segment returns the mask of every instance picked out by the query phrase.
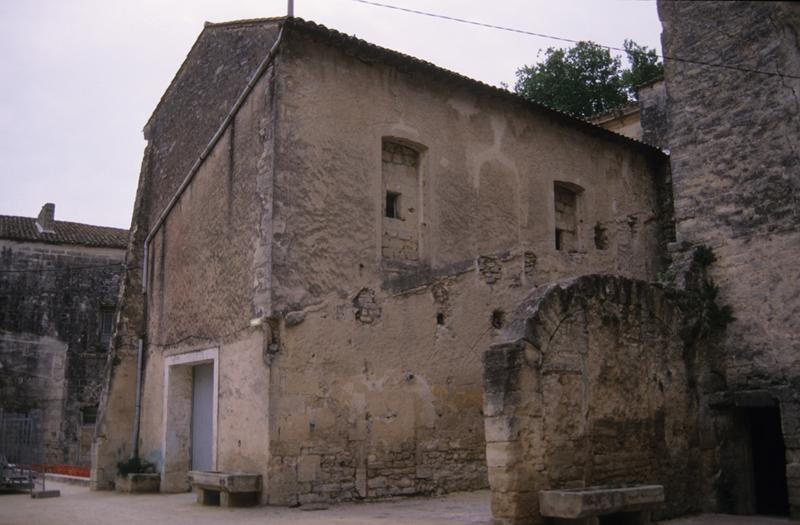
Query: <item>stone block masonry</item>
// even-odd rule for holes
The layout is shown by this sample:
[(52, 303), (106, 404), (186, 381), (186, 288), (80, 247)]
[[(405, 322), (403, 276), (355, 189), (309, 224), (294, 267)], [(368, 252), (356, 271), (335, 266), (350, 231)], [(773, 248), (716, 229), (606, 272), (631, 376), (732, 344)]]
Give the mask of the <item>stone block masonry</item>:
[(796, 334), (800, 331), (800, 275), (796, 261), (800, 255), (799, 177), (800, 97), (800, 5), (794, 2), (658, 2), (664, 55), (708, 63), (720, 63), (767, 73), (763, 74), (671, 60), (665, 62), (667, 141), (671, 156), (677, 238), (673, 256), (683, 258), (698, 245), (712, 246), (716, 259), (710, 271), (719, 288), (720, 301), (731, 306), (736, 319), (728, 326), (725, 347), (726, 365), (722, 380), (730, 393), (727, 403), (715, 408), (728, 419), (730, 448), (718, 477), (721, 490), (729, 495), (721, 501), (719, 511), (756, 512), (758, 504), (753, 497), (752, 467), (741, 458), (749, 457), (747, 431), (734, 429), (749, 408), (740, 405), (736, 394), (759, 391), (779, 412), (783, 434), (790, 509), (779, 510), (800, 518), (800, 492), (793, 467), (800, 452), (800, 411), (797, 393), (800, 382), (800, 353)]
[(98, 405), (110, 336), (110, 328), (116, 303), (124, 253), (121, 249), (80, 247), (0, 240), (0, 408), (8, 412), (40, 412), (44, 422), (46, 462), (88, 465), (90, 441)]
[(383, 182), (385, 197), (383, 224), (382, 257), (392, 260), (415, 261), (419, 260), (419, 218), (421, 214), (421, 203), (419, 197), (419, 177), (420, 155), (415, 149), (384, 139), (382, 153), (382, 164)]
[(667, 496), (662, 518), (699, 511), (707, 484), (708, 465), (714, 465), (715, 449), (702, 450), (697, 435), (711, 429), (698, 418), (698, 400), (709, 394), (696, 378), (712, 369), (715, 341), (701, 336), (686, 337), (703, 311), (702, 301), (688, 293), (671, 291), (652, 284), (616, 277), (592, 275), (570, 280), (537, 290), (519, 305), (505, 334), (510, 341), (493, 345), (484, 355), (484, 421), (493, 515), (498, 524), (543, 523), (543, 515), (556, 516), (551, 509), (540, 512), (540, 491), (575, 489), (596, 486), (664, 485), (659, 491)]
[[(415, 73), (397, 64), (407, 58), (295, 18), (207, 25), (149, 123), (119, 322), (119, 341), (95, 448), (94, 487), (110, 483), (118, 455), (130, 454), (137, 339), (146, 341), (138, 451), (171, 479), (184, 480), (191, 446), (186, 432), (176, 441), (172, 428), (186, 423), (171, 391), (171, 362), (208, 351), (216, 352), (215, 470), (257, 472), (264, 477), (261, 503), (289, 505), (478, 489), (487, 484), (480, 365), (480, 349), (497, 338), (507, 313), (530, 288), (565, 276), (603, 272), (653, 279), (660, 263), (654, 168), (667, 160), (658, 150), (602, 132), (521, 99), (499, 97), (495, 90), (425, 65)], [(590, 228), (573, 227), (577, 250), (555, 250), (554, 181), (582, 189), (579, 211), (586, 224), (609, 224), (604, 249), (595, 248)], [(279, 49), (231, 119), (222, 121), (239, 81), (253, 76), (253, 56), (261, 60), (280, 31)], [(164, 205), (200, 154), (201, 159), (173, 208), (164, 213)], [(145, 261), (142, 241), (153, 230)], [(626, 224), (630, 215), (642, 219), (635, 229)], [(154, 230), (153, 219), (163, 213), (168, 217)], [(142, 266), (148, 267), (146, 284), (139, 281)], [(162, 483), (162, 492), (181, 487)]]

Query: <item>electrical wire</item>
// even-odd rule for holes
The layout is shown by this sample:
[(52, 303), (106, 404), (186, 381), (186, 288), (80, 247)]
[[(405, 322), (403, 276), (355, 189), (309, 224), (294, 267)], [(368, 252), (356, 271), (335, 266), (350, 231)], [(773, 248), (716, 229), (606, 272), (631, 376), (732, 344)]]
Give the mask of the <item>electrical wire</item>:
[[(569, 43), (576, 44), (581, 41), (578, 40), (519, 29), (439, 14), (387, 4), (370, 0), (350, 0), (358, 3), (400, 11), (419, 15), (482, 27), (532, 36)], [(729, 64), (715, 63), (666, 55), (655, 54), (658, 58), (697, 65), (720, 68), (775, 77), (794, 79), (800, 79), (800, 76), (767, 71)], [(624, 48), (617, 47), (600, 44), (594, 44), (600, 47), (614, 51), (627, 52)]]

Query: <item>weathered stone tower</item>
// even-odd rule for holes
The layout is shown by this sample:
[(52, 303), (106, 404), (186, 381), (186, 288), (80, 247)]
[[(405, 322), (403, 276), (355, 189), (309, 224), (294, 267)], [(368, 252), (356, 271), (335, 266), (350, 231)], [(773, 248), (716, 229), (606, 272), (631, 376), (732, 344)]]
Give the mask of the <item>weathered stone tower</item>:
[[(800, 297), (798, 293), (800, 244), (800, 64), (800, 5), (787, 2), (658, 2), (664, 55), (693, 61), (666, 60), (667, 121), (678, 244), (673, 252), (677, 260), (693, 245), (712, 246), (717, 259), (710, 270), (720, 289), (720, 300), (732, 306), (735, 319), (728, 327), (725, 349), (724, 393), (711, 405), (721, 445), (715, 479), (719, 511), (743, 513), (800, 514)], [(712, 67), (702, 63), (723, 64), (730, 67)]]

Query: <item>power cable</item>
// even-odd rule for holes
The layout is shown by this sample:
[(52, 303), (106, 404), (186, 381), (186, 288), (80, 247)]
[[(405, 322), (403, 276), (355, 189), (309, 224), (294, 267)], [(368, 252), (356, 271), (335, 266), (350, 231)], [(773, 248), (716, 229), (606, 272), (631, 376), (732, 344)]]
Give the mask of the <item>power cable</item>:
[[(359, 3), (379, 7), (440, 19), (482, 27), (510, 32), (575, 44), (581, 42), (578, 40), (541, 33), (481, 22), (445, 15), (433, 13), (367, 0), (350, 0)], [(673, 56), (656, 54), (657, 58), (698, 65), (722, 68), (741, 72), (754, 73), (768, 76), (793, 79), (800, 79), (800, 76), (767, 71), (728, 64), (714, 63), (691, 59), (687, 59)], [(627, 52), (624, 48), (617, 47), (600, 44), (594, 44), (600, 47), (614, 51)]]

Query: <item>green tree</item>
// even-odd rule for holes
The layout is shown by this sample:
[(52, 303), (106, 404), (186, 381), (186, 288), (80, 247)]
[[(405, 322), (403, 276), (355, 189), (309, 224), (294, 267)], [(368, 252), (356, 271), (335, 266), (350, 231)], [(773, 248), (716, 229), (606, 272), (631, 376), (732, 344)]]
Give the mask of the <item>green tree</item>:
[(655, 52), (626, 39), (625, 46), (627, 58), (631, 65), (630, 69), (623, 69), (620, 57), (612, 55), (608, 49), (591, 42), (580, 42), (568, 49), (548, 48), (543, 61), (532, 66), (524, 66), (518, 70), (515, 91), (526, 98), (543, 103), (553, 108), (586, 118), (624, 104), (635, 97), (635, 86), (654, 79), (663, 75), (663, 69)]
[(654, 49), (649, 49), (645, 46), (641, 46), (631, 40), (624, 40), (624, 48), (631, 68), (622, 71), (622, 80), (628, 93), (629, 97), (637, 98), (636, 87), (656, 79), (663, 77), (664, 71), (664, 67)]

